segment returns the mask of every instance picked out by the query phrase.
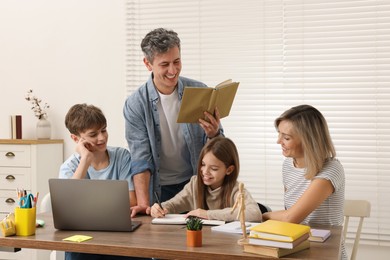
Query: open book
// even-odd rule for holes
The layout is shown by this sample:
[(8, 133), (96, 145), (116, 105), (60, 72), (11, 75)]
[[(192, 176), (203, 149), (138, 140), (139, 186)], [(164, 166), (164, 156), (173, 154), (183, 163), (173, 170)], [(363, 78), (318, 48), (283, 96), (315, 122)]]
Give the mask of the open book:
[(214, 88), (207, 87), (209, 88), (185, 86), (183, 96), (179, 113), (177, 123), (198, 123), (199, 117), (208, 121), (208, 118), (204, 116), (204, 112), (207, 111), (214, 116), (216, 106), (220, 114), (220, 118), (228, 116), (230, 112), (237, 89), (239, 84), (238, 82), (234, 82), (230, 79), (219, 84)]
[[(186, 224), (186, 219), (185, 214), (166, 214), (165, 217), (161, 218), (154, 218), (151, 223), (154, 224), (180, 224)], [(213, 220), (203, 219), (203, 225), (220, 225), (225, 224), (225, 221), (217, 220)]]

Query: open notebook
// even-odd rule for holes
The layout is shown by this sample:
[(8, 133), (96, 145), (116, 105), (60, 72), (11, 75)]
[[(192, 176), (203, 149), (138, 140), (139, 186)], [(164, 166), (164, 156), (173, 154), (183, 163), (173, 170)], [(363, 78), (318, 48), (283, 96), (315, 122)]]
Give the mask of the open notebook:
[[(232, 221), (234, 222), (225, 223), (227, 224), (212, 227), (211, 230), (216, 231), (230, 233), (243, 234), (242, 229), (240, 221)], [(258, 222), (252, 222), (254, 223), (249, 222), (245, 222), (246, 232), (248, 233), (250, 232), (250, 228), (257, 225), (257, 224), (261, 224)]]
[[(168, 214), (163, 218), (155, 218), (152, 220), (152, 224), (171, 224), (175, 225), (175, 224), (179, 225), (182, 224), (186, 224), (186, 219), (185, 214)], [(225, 224), (225, 221), (217, 220), (213, 220), (203, 219), (203, 225), (220, 225)]]

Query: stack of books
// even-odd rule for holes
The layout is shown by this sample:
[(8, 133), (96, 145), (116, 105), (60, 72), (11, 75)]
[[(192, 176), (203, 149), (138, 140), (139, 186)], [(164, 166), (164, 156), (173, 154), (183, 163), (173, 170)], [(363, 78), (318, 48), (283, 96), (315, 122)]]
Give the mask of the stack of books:
[(272, 220), (268, 220), (250, 228), (250, 233), (247, 241), (244, 245), (244, 252), (275, 257), (277, 258), (301, 251), (310, 247), (310, 243), (308, 239), (310, 235), (310, 227), (305, 225)]

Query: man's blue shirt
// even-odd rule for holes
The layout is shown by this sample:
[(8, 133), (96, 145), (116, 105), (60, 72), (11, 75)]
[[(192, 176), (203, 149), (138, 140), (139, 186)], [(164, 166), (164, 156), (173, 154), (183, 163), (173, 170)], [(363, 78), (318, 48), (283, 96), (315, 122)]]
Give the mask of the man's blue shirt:
[[(127, 99), (124, 106), (124, 112), (126, 131), (126, 137), (131, 155), (132, 161), (132, 172), (136, 174), (148, 170), (152, 173), (153, 191), (160, 192), (159, 171), (160, 167), (161, 137), (160, 123), (157, 105), (159, 101), (159, 95), (153, 83), (153, 75), (152, 73), (147, 82), (141, 86), (130, 96)], [(204, 131), (198, 123), (182, 123), (181, 126), (190, 157), (191, 165), (194, 176), (197, 172), (197, 164), (201, 150), (207, 140), (207, 137)], [(198, 87), (207, 87), (204, 83), (183, 77), (179, 77), (178, 82), (178, 97), (181, 102), (185, 86)], [(220, 133), (223, 133), (222, 128)]]

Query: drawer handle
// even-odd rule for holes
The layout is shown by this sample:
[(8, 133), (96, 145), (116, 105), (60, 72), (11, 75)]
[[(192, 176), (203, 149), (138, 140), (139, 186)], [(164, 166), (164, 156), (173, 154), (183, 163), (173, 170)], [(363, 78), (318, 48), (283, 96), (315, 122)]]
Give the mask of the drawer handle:
[(16, 178), (12, 175), (7, 175), (6, 178), (6, 180), (15, 180)]
[(15, 157), (15, 154), (12, 152), (8, 152), (4, 155), (7, 157)]
[(15, 200), (11, 198), (8, 198), (8, 200), (7, 198), (5, 202), (10, 204), (13, 203), (11, 204), (15, 203)]

